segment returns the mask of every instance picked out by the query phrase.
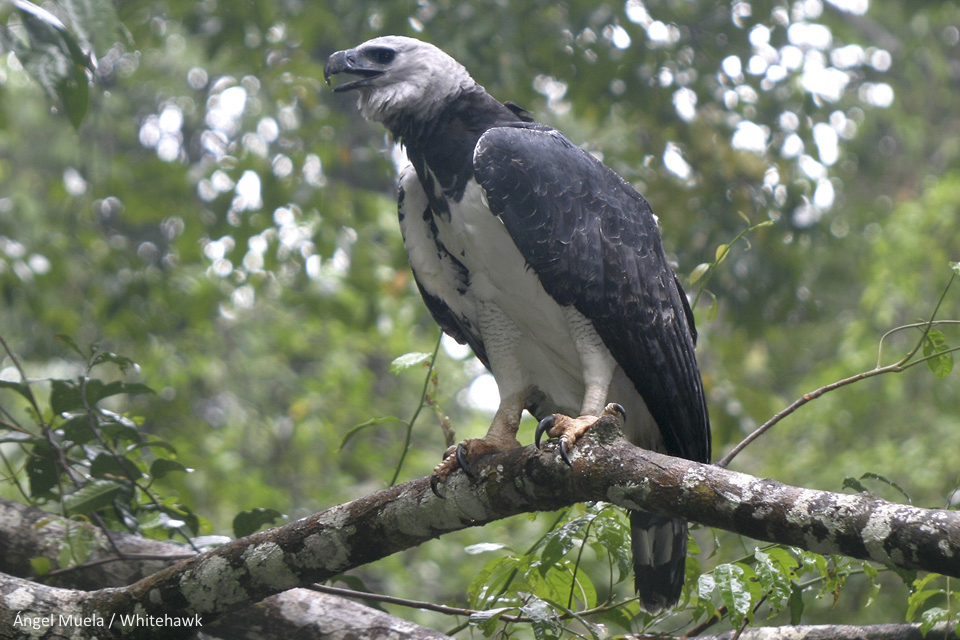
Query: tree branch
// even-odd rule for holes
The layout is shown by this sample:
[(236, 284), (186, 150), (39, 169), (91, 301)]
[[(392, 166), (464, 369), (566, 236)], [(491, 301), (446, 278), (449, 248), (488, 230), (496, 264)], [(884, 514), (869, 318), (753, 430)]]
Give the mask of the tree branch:
[[(932, 638), (939, 640), (957, 640), (957, 636), (952, 626), (945, 623), (936, 624), (925, 636), (921, 631), (919, 624), (884, 624), (864, 626), (844, 625), (819, 625), (746, 628), (742, 633), (732, 630), (720, 634), (697, 636), (697, 640), (862, 640), (868, 638), (872, 640), (921, 640)], [(626, 637), (630, 640), (646, 640), (652, 636), (635, 635)]]
[[(928, 570), (960, 578), (960, 513), (893, 504), (864, 494), (850, 495), (798, 488), (640, 449), (625, 441), (615, 420), (603, 418), (577, 446), (569, 468), (561, 459), (553, 442), (540, 451), (531, 446), (477, 461), (477, 476), (472, 479), (456, 472), (442, 488), (445, 498), (434, 496), (426, 477), (380, 491), (278, 528), (240, 539), (156, 573), (126, 588), (79, 594), (71, 610), (109, 618), (114, 613), (142, 612), (143, 616), (177, 616), (184, 621), (198, 615), (205, 625), (239, 608), (285, 590), (323, 581), (344, 571), (418, 545), (449, 532), (522, 513), (556, 509), (583, 501), (607, 501), (629, 508), (649, 510), (740, 533), (761, 540), (791, 545), (822, 553), (840, 554), (903, 568)], [(184, 629), (135, 628), (138, 637), (185, 637)], [(119, 637), (125, 630), (113, 629), (99, 637)]]
[[(53, 608), (57, 594), (67, 595), (67, 603), (81, 596), (83, 592), (68, 589), (90, 590), (126, 586), (196, 553), (179, 545), (111, 531), (111, 538), (125, 556), (117, 557), (100, 529), (84, 523), (68, 521), (51, 513), (10, 500), (0, 498), (0, 595), (16, 594), (14, 602), (30, 599), (38, 611), (42, 602), (50, 603), (46, 615), (54, 615), (59, 623), (60, 610)], [(350, 600), (305, 589), (292, 589), (222, 617), (203, 629), (207, 637), (220, 637), (235, 640), (296, 637), (301, 640), (350, 640), (389, 632), (391, 640), (451, 640), (447, 636)], [(65, 542), (67, 525), (74, 528), (73, 539), (81, 537), (76, 529), (84, 528), (90, 536), (91, 554), (85, 564), (68, 571), (50, 572), (41, 584), (24, 579), (35, 574), (29, 562), (31, 558), (46, 557), (55, 567), (60, 546)], [(7, 624), (7, 616), (15, 622), (18, 610), (12, 608), (7, 597), (0, 597), (0, 638), (19, 637), (12, 624)]]

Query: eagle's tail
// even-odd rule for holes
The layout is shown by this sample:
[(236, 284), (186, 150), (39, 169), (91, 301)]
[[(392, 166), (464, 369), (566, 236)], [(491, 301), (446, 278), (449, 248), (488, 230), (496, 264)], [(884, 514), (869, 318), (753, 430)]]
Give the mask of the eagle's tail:
[(686, 521), (641, 511), (630, 510), (630, 516), (635, 587), (644, 609), (654, 614), (674, 606), (679, 600), (684, 582), (688, 527)]

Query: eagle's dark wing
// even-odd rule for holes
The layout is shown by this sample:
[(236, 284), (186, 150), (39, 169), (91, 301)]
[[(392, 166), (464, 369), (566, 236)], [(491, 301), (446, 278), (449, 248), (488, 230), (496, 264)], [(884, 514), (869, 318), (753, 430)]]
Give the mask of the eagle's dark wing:
[(694, 353), (695, 336), (690, 308), (662, 249), (657, 222), (647, 201), (617, 174), (554, 130), (535, 124), (491, 128), (479, 139), (474, 156), (475, 175), (486, 195), (491, 211), (500, 217), (528, 264), (538, 275), (545, 290), (562, 305), (571, 305), (592, 321), (603, 342), (637, 388), (659, 428), (669, 454), (706, 462), (710, 454), (710, 435), (702, 385)]

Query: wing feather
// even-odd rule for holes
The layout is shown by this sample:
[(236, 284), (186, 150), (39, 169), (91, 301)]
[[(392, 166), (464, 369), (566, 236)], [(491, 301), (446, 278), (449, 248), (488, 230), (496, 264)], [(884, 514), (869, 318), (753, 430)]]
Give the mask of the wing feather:
[(491, 211), (499, 216), (530, 267), (537, 273), (546, 291), (562, 305), (573, 305), (592, 322), (600, 337), (635, 386), (656, 421), (669, 453), (705, 462), (710, 456), (710, 432), (702, 385), (694, 351), (695, 331), (686, 297), (664, 254), (656, 221), (648, 202), (617, 174), (551, 128), (531, 123), (491, 128), (480, 138), (474, 153), (474, 172), (486, 195)]

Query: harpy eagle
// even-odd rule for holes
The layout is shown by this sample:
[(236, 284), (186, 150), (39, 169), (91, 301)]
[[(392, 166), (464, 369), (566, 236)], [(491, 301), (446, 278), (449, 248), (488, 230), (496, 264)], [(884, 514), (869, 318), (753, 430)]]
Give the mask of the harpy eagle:
[[(656, 218), (646, 200), (620, 176), (552, 128), (533, 121), (522, 108), (492, 98), (457, 61), (434, 46), (409, 37), (385, 36), (329, 56), (323, 75), (348, 74), (356, 78), (336, 86), (334, 92), (356, 91), (363, 117), (382, 123), (405, 148), (410, 162), (399, 177), (399, 220), (412, 271), (426, 305), (445, 333), (468, 345), (495, 377), (502, 400), (486, 436), (461, 442), (433, 472), (441, 482), (458, 466), (470, 473), (470, 460), (483, 453), (520, 447), (516, 433), (524, 408), (541, 421), (536, 432), (560, 438), (562, 454), (604, 411), (619, 414), (627, 438), (638, 446), (702, 462), (710, 460), (710, 429), (702, 385), (694, 351), (696, 333), (689, 303), (663, 251)], [(630, 512), (636, 589), (646, 610), (657, 612), (678, 602), (683, 583), (687, 538), (687, 522), (641, 511)]]

